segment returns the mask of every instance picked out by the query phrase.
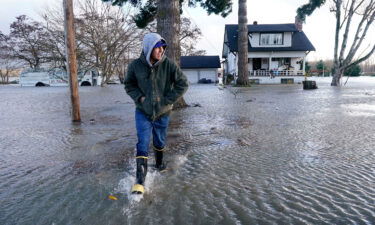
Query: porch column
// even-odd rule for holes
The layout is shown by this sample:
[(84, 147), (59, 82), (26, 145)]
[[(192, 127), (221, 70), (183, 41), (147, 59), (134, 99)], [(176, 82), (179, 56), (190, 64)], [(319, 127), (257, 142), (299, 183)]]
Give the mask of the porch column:
[(306, 54), (303, 58), (303, 74), (305, 77), (305, 68)]
[(234, 79), (236, 80), (238, 76), (238, 52), (235, 56), (235, 75)]
[(272, 56), (272, 55), (270, 55), (269, 60), (269, 65), (268, 69), (270, 72), (271, 68)]
[(247, 70), (248, 76), (251, 76), (251, 74), (252, 64), (251, 66), (252, 61), (249, 56), (248, 59)]

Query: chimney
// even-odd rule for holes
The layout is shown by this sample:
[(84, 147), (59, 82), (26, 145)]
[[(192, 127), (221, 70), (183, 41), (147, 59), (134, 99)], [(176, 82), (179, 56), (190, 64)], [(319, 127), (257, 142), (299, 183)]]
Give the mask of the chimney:
[(254, 20), (253, 25), (257, 25), (258, 23), (259, 22), (255, 21)]
[(295, 25), (297, 29), (297, 30), (301, 32), (303, 27), (303, 22), (297, 15), (295, 18)]

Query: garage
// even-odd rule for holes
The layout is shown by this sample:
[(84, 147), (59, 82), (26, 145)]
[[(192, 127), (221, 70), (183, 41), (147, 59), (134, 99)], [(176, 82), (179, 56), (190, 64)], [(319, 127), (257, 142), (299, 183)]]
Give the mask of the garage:
[(198, 81), (202, 79), (209, 80), (214, 83), (218, 81), (217, 72), (218, 74), (218, 68), (220, 68), (220, 60), (219, 56), (182, 56), (181, 59), (181, 68), (184, 73), (187, 77), (189, 82), (193, 84), (198, 82)]
[(182, 69), (182, 70), (187, 77), (189, 82), (192, 83), (198, 83), (199, 78), (198, 71), (195, 69)]

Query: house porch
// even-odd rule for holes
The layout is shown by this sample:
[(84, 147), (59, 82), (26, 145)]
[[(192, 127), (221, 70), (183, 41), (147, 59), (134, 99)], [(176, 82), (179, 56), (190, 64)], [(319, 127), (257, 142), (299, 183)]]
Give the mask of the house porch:
[(279, 57), (275, 58), (269, 57), (248, 58), (248, 68), (250, 77), (258, 77), (267, 76), (271, 77), (288, 76), (304, 76), (305, 72), (305, 57)]

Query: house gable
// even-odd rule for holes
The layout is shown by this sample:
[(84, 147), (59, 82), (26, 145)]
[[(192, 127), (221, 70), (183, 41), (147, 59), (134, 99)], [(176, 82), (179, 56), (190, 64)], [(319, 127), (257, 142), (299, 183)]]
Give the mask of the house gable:
[[(248, 50), (249, 52), (280, 51), (315, 51), (314, 47), (306, 36), (303, 31), (299, 31), (294, 24), (261, 24), (257, 25), (248, 25), (249, 39)], [(228, 56), (228, 52), (237, 52), (238, 50), (237, 44), (238, 32), (238, 24), (229, 24), (225, 26), (225, 35), (224, 40), (226, 40), (224, 44), (229, 49), (224, 51), (224, 46), (223, 49), (223, 58), (226, 58)], [(262, 34), (282, 34), (283, 38), (281, 44), (264, 44), (261, 40)]]

